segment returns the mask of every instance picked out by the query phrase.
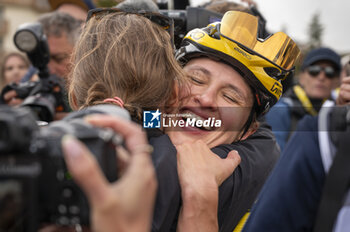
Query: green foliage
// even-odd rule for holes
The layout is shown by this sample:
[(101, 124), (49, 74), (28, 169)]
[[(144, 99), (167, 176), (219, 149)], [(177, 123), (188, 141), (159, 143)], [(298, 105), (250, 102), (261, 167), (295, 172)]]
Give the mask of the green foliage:
[(309, 25), (309, 32), (308, 30), (309, 38), (309, 50), (320, 47), (322, 46), (322, 38), (324, 30), (324, 28), (320, 21), (320, 13), (318, 12), (314, 14)]

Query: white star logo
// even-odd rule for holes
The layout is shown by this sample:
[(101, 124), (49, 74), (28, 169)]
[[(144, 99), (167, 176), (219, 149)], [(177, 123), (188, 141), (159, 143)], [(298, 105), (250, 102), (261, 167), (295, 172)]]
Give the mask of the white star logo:
[(159, 118), (157, 118), (161, 115), (161, 111), (160, 113), (158, 108), (157, 111), (153, 113), (151, 113), (153, 116), (151, 120), (152, 121), (155, 119), (159, 120)]

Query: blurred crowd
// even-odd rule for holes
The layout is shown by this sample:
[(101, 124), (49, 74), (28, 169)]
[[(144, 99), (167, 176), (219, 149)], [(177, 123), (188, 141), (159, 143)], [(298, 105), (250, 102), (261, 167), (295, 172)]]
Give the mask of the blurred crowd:
[[(68, 129), (69, 133), (62, 138), (62, 151), (69, 174), (86, 195), (90, 208), (89, 225), (76, 221), (62, 223), (49, 218), (39, 222), (40, 231), (239, 231), (350, 231), (349, 160), (348, 156), (350, 136), (350, 55), (339, 54), (330, 47), (319, 47), (300, 51), (298, 44), (292, 40), (293, 35), (267, 31), (265, 27), (267, 23), (255, 1), (243, 0), (238, 3), (225, 0), (213, 0), (198, 7), (200, 13), (209, 15), (206, 25), (194, 27), (181, 36), (177, 30), (181, 11), (189, 21), (191, 12), (189, 1), (126, 0), (117, 2), (109, 8), (98, 8), (98, 3), (91, 0), (49, 0), (51, 12), (43, 13), (32, 26), (20, 27), (14, 36), (19, 37), (21, 32), (32, 33), (36, 36), (33, 50), (28, 38), (15, 40), (18, 50), (1, 54), (0, 75), (0, 122), (7, 120), (1, 112), (11, 109), (30, 108), (43, 129), (63, 123), (69, 124), (80, 118), (91, 128), (106, 128), (123, 137), (123, 143), (116, 145), (118, 180), (110, 181), (91, 147), (79, 141), (79, 129)], [(152, 121), (160, 116), (159, 109), (164, 113), (175, 115), (175, 121), (220, 119), (220, 129), (213, 125), (145, 129), (145, 112), (152, 111)], [(0, 231), (19, 231), (15, 222), (0, 219)], [(0, 152), (6, 155), (17, 152), (2, 148), (7, 146), (0, 141)], [(0, 123), (2, 137), (10, 137), (4, 123)], [(0, 205), (0, 217), (5, 218), (8, 207)], [(5, 201), (1, 194), (1, 175), (0, 180), (0, 203)]]

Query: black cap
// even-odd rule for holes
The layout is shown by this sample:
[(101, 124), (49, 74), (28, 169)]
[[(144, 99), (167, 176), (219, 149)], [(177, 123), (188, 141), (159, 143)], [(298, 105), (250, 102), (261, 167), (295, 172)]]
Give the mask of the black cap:
[(308, 53), (304, 59), (301, 67), (303, 71), (306, 67), (307, 67), (318, 61), (328, 61), (334, 64), (335, 69), (338, 71), (342, 70), (341, 69), (341, 64), (340, 57), (336, 52), (331, 49), (327, 48), (319, 48), (312, 50)]

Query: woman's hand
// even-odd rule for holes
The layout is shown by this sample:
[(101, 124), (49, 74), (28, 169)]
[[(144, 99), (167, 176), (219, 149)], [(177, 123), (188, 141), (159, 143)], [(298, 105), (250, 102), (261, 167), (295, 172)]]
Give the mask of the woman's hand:
[(228, 155), (226, 159), (221, 158), (211, 151), (209, 147), (201, 140), (198, 140), (193, 143), (186, 143), (176, 146), (177, 152), (178, 168), (178, 172), (180, 180), (181, 187), (188, 188), (195, 186), (200, 187), (207, 187), (208, 185), (212, 185), (216, 187), (220, 186), (225, 179), (233, 172), (240, 162), (240, 158), (237, 151), (231, 151)]
[(193, 143), (187, 143), (176, 146), (177, 150), (177, 164), (179, 179), (181, 187), (183, 204), (180, 215), (178, 225), (178, 231), (218, 231), (217, 217), (218, 197), (218, 188), (226, 178), (231, 175), (240, 162), (240, 157), (236, 151), (231, 151), (228, 155), (226, 159), (222, 159), (210, 150), (208, 146), (203, 141), (199, 140)]
[(65, 136), (62, 142), (64, 152), (64, 156), (69, 170), (75, 180), (83, 190), (87, 196), (92, 210), (91, 219), (93, 230), (106, 232), (113, 231), (150, 231), (157, 184), (155, 173), (150, 155), (151, 150), (144, 133), (140, 127), (133, 123), (112, 116), (102, 115), (97, 115), (93, 116), (89, 116), (86, 120), (93, 125), (100, 127), (107, 127), (111, 128), (117, 133), (123, 136), (129, 156), (127, 168), (124, 174), (118, 181), (111, 183), (107, 181), (95, 159), (85, 145), (75, 139), (71, 136)]

